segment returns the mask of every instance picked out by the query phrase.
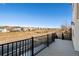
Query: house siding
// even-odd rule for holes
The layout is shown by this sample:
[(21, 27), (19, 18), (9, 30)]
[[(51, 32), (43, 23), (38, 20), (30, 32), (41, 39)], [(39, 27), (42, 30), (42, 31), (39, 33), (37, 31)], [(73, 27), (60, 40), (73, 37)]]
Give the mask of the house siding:
[(78, 20), (79, 16), (79, 13), (78, 15), (79, 11), (78, 8), (79, 10), (79, 4), (75, 4), (77, 3), (73, 4), (73, 20), (74, 24), (72, 26), (72, 37), (74, 48), (75, 51), (79, 51), (79, 18)]

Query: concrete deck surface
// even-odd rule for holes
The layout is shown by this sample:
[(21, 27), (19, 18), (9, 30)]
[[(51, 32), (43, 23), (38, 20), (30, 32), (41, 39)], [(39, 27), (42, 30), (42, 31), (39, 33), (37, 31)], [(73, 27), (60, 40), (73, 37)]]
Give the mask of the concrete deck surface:
[(37, 56), (78, 56), (79, 54), (79, 52), (75, 51), (74, 50), (73, 44), (72, 41), (68, 40), (57, 39), (56, 38), (54, 43), (53, 43), (48, 47), (44, 49), (44, 50), (37, 54)]

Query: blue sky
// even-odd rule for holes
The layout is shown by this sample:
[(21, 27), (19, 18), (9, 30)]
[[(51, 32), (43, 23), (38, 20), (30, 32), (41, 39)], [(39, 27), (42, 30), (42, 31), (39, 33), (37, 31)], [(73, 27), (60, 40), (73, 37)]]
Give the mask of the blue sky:
[(11, 25), (26, 26), (33, 26), (37, 27), (35, 26), (40, 27), (55, 27), (53, 28), (58, 27), (59, 27), (63, 24), (65, 23), (70, 24), (72, 18), (71, 15), (72, 17), (72, 12), (71, 5), (69, 4), (64, 3), (66, 4), (62, 3), (64, 4), (61, 3), (51, 3), (47, 4), (43, 3), (42, 4), (38, 3), (40, 4), (36, 3), (30, 3), (32, 4), (27, 3), (23, 4), (24, 3), (20, 4), (21, 3), (17, 4), (18, 3), (14, 4), (0, 4), (0, 25)]

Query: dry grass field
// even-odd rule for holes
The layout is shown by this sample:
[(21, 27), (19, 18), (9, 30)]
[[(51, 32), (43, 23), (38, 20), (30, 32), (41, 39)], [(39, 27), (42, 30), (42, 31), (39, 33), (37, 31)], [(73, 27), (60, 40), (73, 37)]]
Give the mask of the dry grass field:
[(37, 36), (44, 35), (54, 32), (53, 30), (34, 30), (36, 31), (32, 31), (20, 32), (10, 32), (4, 33), (0, 33), (0, 44), (11, 42), (21, 40), (28, 38), (31, 38), (33, 36)]

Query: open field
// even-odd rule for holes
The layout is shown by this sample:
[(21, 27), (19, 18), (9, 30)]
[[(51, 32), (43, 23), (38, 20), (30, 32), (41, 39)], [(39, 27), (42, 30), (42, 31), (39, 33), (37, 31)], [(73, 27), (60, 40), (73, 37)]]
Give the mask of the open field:
[(55, 31), (51, 30), (34, 30), (36, 31), (32, 31), (20, 32), (10, 32), (4, 33), (0, 33), (0, 44), (11, 42), (20, 40), (28, 38), (32, 38), (30, 37), (35, 36), (45, 35), (49, 33), (53, 33)]

